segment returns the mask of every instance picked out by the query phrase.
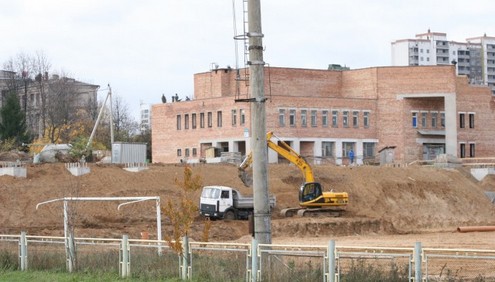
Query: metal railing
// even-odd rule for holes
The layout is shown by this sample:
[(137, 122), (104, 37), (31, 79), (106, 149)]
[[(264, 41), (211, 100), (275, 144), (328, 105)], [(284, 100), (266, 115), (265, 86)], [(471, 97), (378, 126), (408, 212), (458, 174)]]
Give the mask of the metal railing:
[[(183, 255), (179, 255), (169, 248), (166, 241), (154, 240), (130, 239), (125, 235), (121, 238), (73, 238), (76, 249), (77, 263), (72, 270), (67, 267), (68, 253), (65, 237), (43, 236), (28, 236), (23, 231), (20, 235), (0, 235), (0, 254), (2, 258), (1, 264), (10, 263), (10, 267), (24, 271), (29, 269), (40, 270), (64, 270), (103, 271), (117, 274), (122, 277), (157, 278), (176, 278), (217, 281), (360, 281), (369, 279), (377, 281), (393, 278), (394, 281), (495, 281), (495, 249), (468, 249), (422, 248), (420, 242), (410, 247), (337, 246), (333, 239), (326, 245), (258, 244), (255, 239), (250, 243), (190, 242), (185, 236), (183, 242)], [(7, 268), (0, 264), (0, 268)]]

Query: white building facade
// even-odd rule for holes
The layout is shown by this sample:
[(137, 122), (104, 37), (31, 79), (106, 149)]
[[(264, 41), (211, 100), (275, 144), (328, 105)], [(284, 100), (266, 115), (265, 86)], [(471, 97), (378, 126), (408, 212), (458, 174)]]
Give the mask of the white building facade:
[(140, 131), (143, 132), (151, 129), (151, 106), (152, 105), (141, 102), (140, 105)]
[(393, 66), (444, 65), (454, 64), (458, 75), (467, 75), (470, 83), (478, 85), (485, 85), (491, 87), (493, 96), (495, 93), (495, 37), (486, 36), (476, 37), (466, 39), (466, 42), (460, 42), (448, 41), (446, 33), (432, 32), (429, 29), (427, 33), (419, 34), (413, 39), (402, 39), (391, 43), (391, 57)]

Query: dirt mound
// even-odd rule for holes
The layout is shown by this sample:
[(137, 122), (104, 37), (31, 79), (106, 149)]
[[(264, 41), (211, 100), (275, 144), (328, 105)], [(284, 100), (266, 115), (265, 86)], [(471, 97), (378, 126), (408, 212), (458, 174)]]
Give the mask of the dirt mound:
[(31, 159), (31, 158), (28, 153), (23, 152), (19, 151), (11, 151), (7, 152), (0, 152), (0, 161), (3, 162), (10, 162), (23, 161), (27, 161)]
[[(298, 206), (298, 189), (303, 180), (301, 172), (295, 166), (281, 164), (269, 166), (269, 189), (277, 198), (277, 204), (272, 217), (272, 237), (337, 236), (371, 234), (397, 234), (429, 232), (433, 230), (453, 230), (460, 225), (486, 225), (495, 223), (495, 208), (484, 194), (485, 182), (478, 184), (461, 171), (423, 167), (391, 168), (365, 166), (357, 167), (315, 166), (314, 170), (317, 181), (321, 182), (325, 190), (344, 191), (349, 192), (350, 202), (343, 217), (335, 218), (324, 217), (310, 218), (280, 218), (278, 214), (282, 208)], [(36, 205), (43, 201), (70, 196), (90, 197), (121, 196), (160, 196), (162, 204), (178, 198), (180, 191), (174, 181), (182, 178), (184, 167), (180, 165), (152, 165), (146, 170), (139, 172), (129, 172), (116, 165), (90, 164), (91, 173), (78, 177), (72, 176), (62, 164), (41, 164), (28, 166), (26, 179), (0, 176), (0, 233), (15, 234), (25, 231), (31, 235), (63, 235), (63, 202), (56, 202), (40, 206), (36, 211)], [(156, 238), (156, 214), (154, 202), (144, 202), (126, 206), (117, 211), (118, 202), (79, 202), (76, 207), (76, 236), (119, 237), (126, 233), (132, 238), (140, 238), (140, 231), (148, 231), (151, 238)], [(238, 188), (244, 195), (252, 194), (252, 189), (243, 186), (237, 175), (237, 167), (233, 165), (209, 164), (193, 165), (193, 172), (201, 176), (204, 185), (223, 185)], [(212, 222), (209, 239), (215, 241), (236, 240), (248, 234), (248, 221), (219, 221)], [(203, 220), (198, 217), (191, 233), (192, 240), (199, 240), (202, 235)], [(167, 220), (163, 219), (163, 233), (170, 231)], [(194, 199), (199, 200), (199, 191)]]

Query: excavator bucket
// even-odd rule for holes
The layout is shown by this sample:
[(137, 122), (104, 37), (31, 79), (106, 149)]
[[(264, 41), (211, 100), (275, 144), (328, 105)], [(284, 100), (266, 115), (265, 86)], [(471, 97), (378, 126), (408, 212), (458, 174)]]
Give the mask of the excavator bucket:
[(253, 180), (252, 175), (245, 170), (239, 169), (238, 174), (239, 177), (243, 183), (246, 187), (251, 187), (253, 183)]

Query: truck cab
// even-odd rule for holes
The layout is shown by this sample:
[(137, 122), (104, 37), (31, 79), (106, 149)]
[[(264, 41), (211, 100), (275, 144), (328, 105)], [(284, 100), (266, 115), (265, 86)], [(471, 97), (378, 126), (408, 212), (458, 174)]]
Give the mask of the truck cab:
[(200, 214), (206, 217), (210, 217), (212, 219), (223, 218), (226, 211), (233, 207), (233, 189), (229, 187), (221, 186), (205, 186), (202, 191), (200, 201)]

